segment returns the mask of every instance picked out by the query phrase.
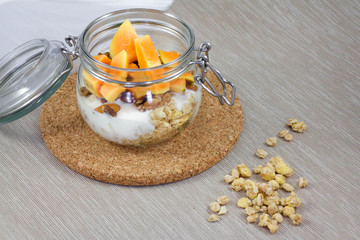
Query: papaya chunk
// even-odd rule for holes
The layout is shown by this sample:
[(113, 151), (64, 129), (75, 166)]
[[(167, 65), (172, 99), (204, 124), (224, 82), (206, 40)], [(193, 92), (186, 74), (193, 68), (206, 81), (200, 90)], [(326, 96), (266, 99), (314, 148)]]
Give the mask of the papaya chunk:
[[(115, 56), (112, 60), (111, 62), (111, 66), (122, 68), (128, 68), (129, 64), (129, 61), (127, 52), (124, 50), (123, 50)], [(127, 71), (114, 70), (110, 70), (110, 75), (111, 73), (114, 77), (115, 75), (115, 80), (125, 81), (126, 78), (128, 74)]]
[(164, 51), (159, 49), (158, 51), (160, 56), (160, 59), (163, 65), (164, 64), (169, 63), (169, 62), (173, 61), (181, 56), (180, 54), (174, 51)]
[(103, 83), (102, 81), (97, 79), (88, 73), (88, 72), (83, 69), (82, 71), (82, 75), (84, 82), (85, 87), (93, 94), (97, 97), (101, 98), (100, 88), (102, 87)]
[(125, 91), (126, 89), (119, 84), (111, 83), (103, 83), (103, 84), (100, 89), (100, 92), (103, 98), (104, 97), (109, 103), (113, 103), (117, 98), (121, 96), (121, 93)]
[(178, 78), (180, 79), (176, 79), (170, 82), (170, 91), (175, 92), (181, 94), (185, 91), (186, 87), (186, 80), (182, 78)]
[(129, 62), (131, 62), (136, 61), (137, 57), (135, 49), (134, 39), (138, 38), (136, 31), (129, 20), (125, 20), (120, 26), (115, 34), (112, 39), (110, 46), (110, 54), (111, 58), (113, 58), (119, 53), (123, 50), (125, 50), (128, 54)]
[(136, 39), (135, 40), (135, 47), (138, 63), (140, 68), (149, 68), (161, 65), (161, 62), (154, 45), (149, 35), (145, 35), (141, 37)]

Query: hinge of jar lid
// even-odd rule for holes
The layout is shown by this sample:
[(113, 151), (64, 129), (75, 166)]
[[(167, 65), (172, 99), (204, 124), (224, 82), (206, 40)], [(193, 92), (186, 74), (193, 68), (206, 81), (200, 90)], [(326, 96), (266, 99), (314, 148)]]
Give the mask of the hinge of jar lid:
[(78, 37), (79, 36), (75, 36), (69, 35), (65, 37), (65, 41), (69, 47), (72, 47), (72, 49), (69, 49), (64, 46), (61, 50), (66, 54), (70, 56), (72, 61), (78, 58), (79, 56), (79, 49), (78, 42), (79, 44)]
[[(210, 64), (209, 59), (209, 53), (208, 53), (211, 48), (211, 44), (208, 42), (203, 42), (199, 48), (195, 49), (197, 52), (196, 61), (190, 64), (197, 64), (201, 69), (201, 74), (197, 74), (195, 77), (195, 82), (202, 86), (204, 89), (212, 95), (218, 98), (222, 105), (225, 103), (231, 106), (234, 104), (235, 99), (236, 89), (235, 85), (231, 82), (226, 80), (218, 70)], [(208, 69), (209, 68), (215, 75), (218, 79), (222, 85), (223, 91), (221, 95), (211, 83), (206, 76)], [(226, 84), (232, 87), (232, 94), (230, 102), (226, 96), (227, 94)], [(205, 83), (208, 85), (206, 87)]]

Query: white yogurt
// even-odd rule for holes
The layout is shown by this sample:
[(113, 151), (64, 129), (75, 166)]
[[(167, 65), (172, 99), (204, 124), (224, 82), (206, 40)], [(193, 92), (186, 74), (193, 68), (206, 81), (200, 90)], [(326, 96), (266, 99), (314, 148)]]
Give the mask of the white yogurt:
[[(115, 142), (120, 143), (124, 140), (135, 140), (145, 134), (151, 134), (155, 129), (154, 125), (151, 123), (151, 119), (149, 115), (153, 110), (142, 112), (137, 109), (134, 104), (125, 103), (118, 98), (114, 103), (119, 105), (121, 108), (114, 117), (107, 114), (99, 113), (94, 109), (104, 104), (94, 95), (87, 97), (81, 96), (77, 92), (77, 99), (80, 112), (83, 118), (87, 123), (91, 129), (105, 139)], [(194, 95), (197, 101), (198, 95), (193, 91), (187, 89), (184, 95), (175, 93), (172, 97), (175, 101), (178, 110), (182, 110), (185, 103), (189, 102), (190, 95)]]

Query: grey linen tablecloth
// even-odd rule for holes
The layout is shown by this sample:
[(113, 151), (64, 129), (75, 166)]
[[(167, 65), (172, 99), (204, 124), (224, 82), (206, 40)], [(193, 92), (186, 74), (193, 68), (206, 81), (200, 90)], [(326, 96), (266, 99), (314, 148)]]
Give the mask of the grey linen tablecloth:
[[(192, 1), (175, 1), (169, 10), (189, 23), (195, 32), (198, 45), (203, 40), (211, 41), (213, 47), (210, 53), (211, 62), (230, 80), (235, 82), (244, 111), (244, 125), (243, 132), (233, 150), (219, 163), (210, 169), (196, 176), (176, 183), (147, 187), (116, 186), (89, 179), (68, 169), (49, 152), (41, 137), (39, 126), (40, 108), (16, 122), (0, 126), (0, 239), (233, 239), (237, 238), (248, 239), (353, 239), (360, 238), (360, 230), (358, 222), (359, 211), (360, 98), (360, 1)], [(256, 158), (254, 154), (257, 148), (264, 148), (273, 156), (277, 153), (294, 168), (296, 174), (288, 180), (295, 185), (299, 177), (303, 176), (309, 180), (308, 188), (296, 190), (303, 203), (297, 210), (304, 217), (301, 226), (293, 226), (287, 218), (276, 233), (272, 236), (268, 230), (246, 222), (245, 214), (236, 205), (236, 201), (246, 194), (232, 191), (222, 180), (238, 163), (244, 163), (251, 168), (266, 162)], [(277, 147), (271, 148), (264, 145), (265, 139), (278, 133), (291, 116), (304, 121), (309, 125), (308, 130), (303, 134), (294, 133), (294, 140), (289, 143), (279, 139)], [(208, 223), (208, 204), (220, 195), (229, 195), (228, 213), (215, 223)]]

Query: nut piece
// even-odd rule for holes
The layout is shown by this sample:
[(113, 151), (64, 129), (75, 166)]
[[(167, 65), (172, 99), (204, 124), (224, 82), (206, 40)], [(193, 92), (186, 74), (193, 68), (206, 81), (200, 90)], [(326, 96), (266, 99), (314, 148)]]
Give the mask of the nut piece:
[(282, 186), (282, 187), (285, 191), (290, 192), (294, 191), (294, 187), (288, 183), (284, 183)]
[(284, 138), (285, 135), (289, 133), (289, 131), (287, 130), (283, 130), (279, 132), (278, 135), (280, 138)]
[(214, 222), (219, 220), (219, 216), (214, 214), (213, 214), (209, 216), (208, 221), (210, 222)]
[(284, 136), (284, 140), (288, 141), (288, 142), (292, 141), (293, 137), (291, 134), (287, 134)]
[(269, 223), (267, 226), (269, 229), (271, 233), (275, 233), (278, 229), (278, 225), (273, 223), (273, 222)]
[(217, 202), (213, 202), (209, 204), (210, 211), (216, 213), (220, 211), (220, 204)]
[(257, 224), (262, 227), (263, 227), (268, 225), (270, 221), (269, 219), (269, 215), (265, 213), (264, 212), (261, 216), (260, 214), (260, 220), (259, 218), (260, 222)]
[(277, 143), (277, 138), (275, 137), (271, 137), (267, 139), (266, 142), (267, 145), (272, 147), (276, 145)]
[(256, 155), (261, 159), (265, 159), (268, 155), (268, 153), (263, 149), (257, 149)]
[(247, 207), (252, 205), (251, 200), (249, 198), (243, 197), (244, 198), (240, 198), (237, 203), (237, 206), (241, 208), (245, 208), (244, 209)]
[(263, 169), (262, 167), (261, 176), (262, 178), (267, 181), (271, 180), (275, 178), (275, 172), (271, 169), (268, 167), (264, 167)]
[(275, 177), (275, 181), (280, 184), (284, 184), (286, 180), (285, 178), (286, 177), (280, 174), (276, 174)]
[(303, 188), (307, 186), (308, 185), (308, 181), (303, 177), (299, 177), (301, 178), (299, 179), (298, 184), (299, 188)]
[(227, 196), (223, 195), (224, 196), (219, 196), (217, 200), (218, 203), (222, 205), (224, 205), (228, 203), (229, 202), (229, 198)]
[(92, 94), (91, 93), (86, 87), (81, 87), (79, 92), (81, 96), (85, 96), (86, 97)]
[(234, 181), (234, 177), (229, 175), (225, 175), (224, 177), (224, 181), (229, 184), (233, 182)]
[(253, 169), (253, 171), (256, 175), (257, 174), (261, 173), (261, 171), (263, 167), (262, 165), (258, 165), (257, 167)]
[(240, 171), (237, 169), (232, 169), (231, 176), (235, 178), (235, 179), (240, 177)]
[(294, 208), (289, 206), (285, 206), (283, 209), (283, 214), (284, 216), (288, 216), (289, 217), (290, 215), (295, 213), (295, 209)]
[(250, 224), (251, 223), (257, 222), (256, 221), (258, 217), (258, 214), (256, 213), (251, 215), (250, 214), (247, 218), (247, 220)]
[(290, 177), (294, 172), (294, 170), (286, 163), (282, 161), (280, 162), (278, 162), (275, 167), (276, 172), (280, 174), (287, 176), (285, 177)]
[(227, 213), (227, 210), (225, 206), (221, 206), (220, 211), (219, 210), (218, 215), (223, 215)]
[(300, 225), (302, 220), (302, 216), (300, 214), (296, 213), (297, 214), (291, 214), (290, 217), (291, 221), (292, 219), (292, 224), (296, 225)]
[(278, 223), (282, 223), (283, 221), (283, 216), (279, 213), (275, 213), (272, 217), (272, 219), (276, 220)]

